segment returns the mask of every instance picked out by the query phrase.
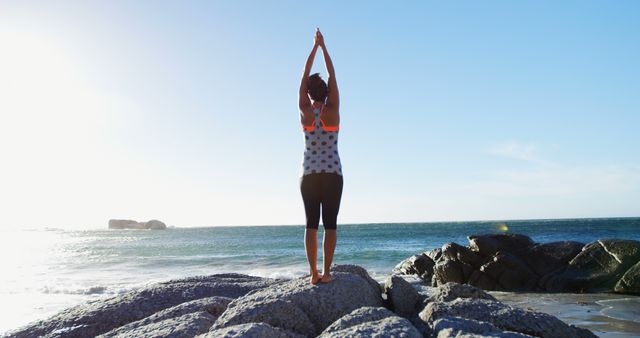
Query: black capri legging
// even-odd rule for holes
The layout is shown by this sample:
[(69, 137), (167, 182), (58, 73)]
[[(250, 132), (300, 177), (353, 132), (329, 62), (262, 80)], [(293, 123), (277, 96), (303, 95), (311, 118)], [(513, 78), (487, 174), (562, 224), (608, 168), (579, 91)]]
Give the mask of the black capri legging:
[(300, 182), (300, 187), (305, 209), (306, 217), (306, 229), (318, 229), (320, 218), (321, 206), (322, 208), (322, 219), (324, 229), (336, 229), (337, 225), (337, 217), (339, 210), (343, 186), (343, 176), (331, 173), (317, 173), (303, 176)]

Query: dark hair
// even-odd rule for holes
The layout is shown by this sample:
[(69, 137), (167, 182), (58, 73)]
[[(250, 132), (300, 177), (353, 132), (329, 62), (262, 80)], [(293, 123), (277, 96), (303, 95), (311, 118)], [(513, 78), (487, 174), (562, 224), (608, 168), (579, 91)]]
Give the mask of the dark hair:
[(308, 88), (308, 93), (311, 98), (316, 101), (324, 102), (326, 98), (328, 90), (327, 87), (327, 83), (321, 78), (319, 73), (315, 73), (310, 75), (307, 88)]

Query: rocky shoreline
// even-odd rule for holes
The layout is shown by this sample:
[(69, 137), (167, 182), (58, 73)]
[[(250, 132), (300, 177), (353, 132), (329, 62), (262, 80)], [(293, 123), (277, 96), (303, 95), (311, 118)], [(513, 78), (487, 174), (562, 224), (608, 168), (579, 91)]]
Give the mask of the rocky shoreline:
[[(540, 288), (547, 285), (541, 277), (550, 274), (564, 286), (588, 285), (587, 290), (615, 289), (624, 281), (627, 294), (637, 290), (637, 278), (632, 275), (640, 253), (638, 242), (617, 240), (600, 241), (581, 246), (572, 242), (537, 244), (522, 235), (471, 236), (469, 248), (449, 243), (442, 248), (413, 256), (400, 263), (382, 285), (371, 278), (364, 268), (353, 265), (337, 265), (332, 268), (334, 279), (329, 284), (310, 285), (307, 278), (280, 280), (236, 274), (220, 274), (179, 279), (155, 284), (117, 296), (93, 301), (66, 309), (44, 320), (40, 320), (8, 333), (3, 337), (318, 337), (368, 337), (372, 336), (419, 337), (596, 337), (591, 331), (568, 324), (549, 314), (507, 305), (480, 288), (489, 285), (493, 290), (506, 288), (512, 280), (517, 287)], [(477, 270), (495, 283), (471, 285), (470, 278)], [(536, 282), (513, 278), (511, 271), (523, 266), (532, 271), (525, 275)], [(491, 274), (496, 264), (503, 264), (502, 273), (496, 276)], [(587, 257), (600, 263), (601, 273), (597, 271)], [(517, 258), (526, 262), (517, 266)], [(473, 268), (466, 272), (464, 264)], [(538, 261), (544, 257), (550, 261)]]
[(469, 335), (476, 337), (595, 337), (590, 331), (567, 324), (548, 314), (515, 308), (498, 301), (494, 297), (475, 287), (451, 283), (440, 286), (428, 297), (420, 293), (400, 276), (390, 276), (383, 287), (373, 280), (363, 268), (351, 265), (338, 265), (333, 268), (334, 279), (330, 284), (310, 285), (306, 278), (290, 280), (275, 280), (236, 274), (223, 274), (168, 281), (122, 295), (94, 301), (62, 311), (54, 316), (34, 323), (10, 333), (5, 337), (271, 337), (367, 337), (371, 336), (420, 337), (454, 337)]

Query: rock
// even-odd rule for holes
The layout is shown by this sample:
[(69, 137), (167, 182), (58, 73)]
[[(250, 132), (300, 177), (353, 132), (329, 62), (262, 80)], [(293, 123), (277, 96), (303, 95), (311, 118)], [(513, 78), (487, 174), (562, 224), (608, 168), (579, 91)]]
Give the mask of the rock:
[(420, 294), (416, 291), (412, 285), (402, 278), (398, 276), (390, 276), (385, 281), (384, 292), (387, 296), (387, 301), (392, 311), (403, 317), (408, 318), (408, 319), (416, 316), (417, 312), (417, 306), (421, 305), (422, 298)]
[(569, 261), (579, 254), (584, 246), (584, 243), (572, 241), (562, 241), (558, 242), (555, 242), (543, 244), (537, 244), (530, 248), (525, 255), (521, 255), (520, 257), (538, 276), (543, 276), (565, 266)]
[(170, 318), (144, 325), (134, 327), (129, 330), (124, 330), (120, 331), (116, 334), (109, 336), (112, 337), (124, 338), (131, 337), (155, 337), (172, 338), (193, 337), (199, 334), (207, 332), (214, 322), (216, 318), (207, 312), (203, 311), (199, 311), (182, 315), (174, 318)]
[(484, 258), (476, 252), (466, 247), (459, 245), (455, 243), (446, 243), (442, 248), (442, 255), (448, 257), (453, 260), (456, 260), (469, 265), (477, 269), (483, 264)]
[(213, 330), (201, 335), (196, 336), (196, 338), (305, 338), (305, 336), (301, 335), (275, 327), (265, 323), (247, 323), (245, 324), (240, 324)]
[(63, 310), (49, 318), (31, 323), (10, 333), (9, 337), (37, 337), (41, 336), (54, 337), (92, 337), (105, 333), (123, 325), (143, 319), (159, 311), (173, 307), (179, 304), (197, 299), (216, 296), (235, 298), (242, 296), (251, 291), (279, 283), (279, 281), (269, 279), (238, 274), (219, 274), (208, 276), (199, 276), (173, 280), (156, 284), (120, 295), (104, 299), (100, 299)]
[(111, 219), (108, 223), (108, 229), (145, 229), (162, 230), (167, 229), (167, 226), (162, 222), (158, 220), (151, 220), (147, 222), (139, 222), (132, 220), (125, 220)]
[(459, 298), (449, 302), (430, 302), (419, 315), (422, 320), (432, 325), (438, 319), (448, 317), (461, 317), (490, 323), (501, 330), (517, 332), (540, 337), (556, 337), (560, 338), (571, 337), (597, 337), (588, 330), (569, 325), (555, 317), (541, 312), (526, 311), (518, 308), (513, 308), (500, 302), (485, 299)]
[(468, 237), (470, 249), (477, 252), (483, 256), (489, 256), (499, 251), (511, 253), (517, 255), (533, 246), (534, 242), (527, 236), (518, 234), (489, 234), (487, 235), (482, 235), (470, 236)]
[(563, 291), (578, 292), (591, 292), (612, 290), (616, 283), (629, 268), (640, 260), (640, 242), (631, 240), (617, 240), (601, 240), (587, 244), (579, 254), (571, 260), (565, 270), (560, 273), (547, 276), (541, 282), (548, 291), (557, 292)]
[(493, 296), (478, 288), (469, 285), (454, 283), (450, 282), (436, 288), (431, 296), (425, 301), (426, 303), (433, 302), (448, 302), (460, 298), (484, 299), (488, 300), (497, 301)]
[(421, 278), (425, 280), (430, 281), (432, 277), (433, 271), (434, 262), (431, 258), (424, 254), (418, 254), (410, 257), (399, 263), (393, 270), (393, 274), (416, 274)]
[(446, 282), (464, 283), (466, 279), (465, 279), (463, 270), (463, 266), (461, 262), (457, 260), (449, 258), (443, 255), (443, 257), (435, 264), (434, 269), (434, 277), (433, 275), (434, 286), (437, 286), (448, 283)]
[(226, 310), (218, 319), (212, 328), (214, 330), (240, 324), (252, 322), (262, 322), (278, 328), (307, 336), (316, 336), (337, 319), (360, 307), (369, 306), (379, 307), (383, 305), (380, 285), (368, 275), (363, 268), (356, 266), (336, 266), (332, 268), (333, 281), (326, 284), (311, 285), (306, 277), (288, 281), (250, 293), (231, 302)]
[[(160, 322), (165, 321), (165, 325), (172, 322), (166, 320), (180, 317), (187, 314), (202, 312), (207, 312), (210, 316), (209, 320), (200, 321), (196, 320), (196, 326), (200, 328), (200, 323), (208, 323), (205, 329), (193, 334), (188, 334), (192, 336), (199, 333), (207, 332), (209, 328), (226, 308), (228, 304), (233, 299), (225, 297), (208, 297), (206, 298), (198, 299), (180, 304), (175, 306), (155, 313), (141, 320), (130, 323), (117, 328), (99, 336), (97, 338), (122, 337), (141, 336), (140, 332), (145, 332), (149, 330), (155, 331), (157, 327), (155, 324)], [(184, 320), (196, 319), (200, 317), (194, 318), (188, 317)], [(142, 329), (139, 328), (146, 327)]]
[(392, 312), (384, 308), (378, 307), (361, 307), (342, 317), (337, 320), (324, 330), (318, 337), (326, 338), (359, 337), (405, 337), (410, 338), (412, 337), (419, 338), (423, 336), (409, 321), (396, 315)]
[(147, 222), (145, 227), (148, 229), (157, 230), (163, 230), (167, 228), (166, 224), (158, 220), (151, 220)]
[(140, 226), (138, 222), (134, 220), (126, 220), (112, 219), (108, 221), (108, 228), (111, 229), (132, 229), (130, 228), (140, 229), (144, 227)]
[(473, 272), (470, 276), (468, 280), (468, 284), (480, 288), (484, 290), (496, 290), (496, 281), (487, 274), (482, 271), (478, 270)]
[(367, 270), (362, 267), (356, 265), (346, 264), (340, 265), (335, 265), (331, 268), (331, 272), (342, 272), (356, 274), (363, 278), (371, 288), (375, 290), (380, 293), (382, 292), (382, 288), (380, 284), (376, 281), (368, 274)]
[(521, 259), (514, 255), (507, 252), (498, 252), (485, 264), (479, 270), (497, 282), (496, 290), (521, 291), (534, 290), (539, 277), (532, 271), (528, 267)]
[(433, 331), (437, 333), (437, 338), (484, 337), (518, 338), (532, 337), (532, 336), (520, 333), (505, 331), (499, 329), (490, 323), (457, 317), (442, 317), (433, 322)]
[(635, 294), (640, 295), (640, 261), (633, 266), (629, 269), (626, 272), (620, 279), (614, 287), (614, 291), (620, 293)]

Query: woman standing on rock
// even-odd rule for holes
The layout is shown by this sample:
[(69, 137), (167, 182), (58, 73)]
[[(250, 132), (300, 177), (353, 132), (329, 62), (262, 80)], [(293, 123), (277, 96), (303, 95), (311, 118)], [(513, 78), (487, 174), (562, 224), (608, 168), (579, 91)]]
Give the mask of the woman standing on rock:
[[(331, 281), (330, 268), (336, 244), (336, 235), (337, 219), (343, 187), (343, 179), (340, 159), (338, 151), (339, 111), (339, 94), (333, 65), (326, 48), (322, 34), (317, 28), (315, 35), (314, 45), (306, 63), (299, 90), (299, 101), (300, 119), (305, 139), (305, 149), (300, 187), (306, 213), (305, 247), (310, 270), (310, 281), (313, 285), (319, 282), (326, 283)], [(322, 49), (328, 76), (328, 84), (317, 74), (309, 75), (318, 48)], [(323, 249), (323, 274), (319, 274), (316, 266), (317, 256), (317, 234), (321, 213), (324, 228)]]

